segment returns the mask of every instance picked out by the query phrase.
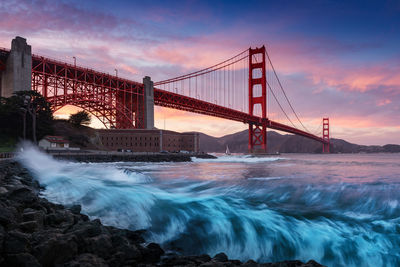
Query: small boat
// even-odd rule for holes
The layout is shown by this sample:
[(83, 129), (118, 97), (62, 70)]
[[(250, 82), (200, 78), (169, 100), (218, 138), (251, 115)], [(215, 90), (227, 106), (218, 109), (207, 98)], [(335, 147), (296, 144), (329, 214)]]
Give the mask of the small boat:
[(228, 145), (226, 146), (226, 150), (225, 154), (227, 155), (231, 155)]

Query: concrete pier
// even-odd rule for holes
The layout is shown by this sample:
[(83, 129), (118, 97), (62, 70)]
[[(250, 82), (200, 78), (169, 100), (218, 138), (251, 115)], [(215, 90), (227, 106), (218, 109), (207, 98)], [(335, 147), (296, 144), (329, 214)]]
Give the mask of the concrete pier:
[(144, 128), (147, 129), (154, 129), (154, 89), (153, 82), (149, 76), (147, 76), (143, 78), (144, 92)]
[(11, 50), (6, 61), (6, 65), (5, 69), (1, 73), (1, 97), (10, 97), (14, 92), (21, 91), (31, 90), (31, 81), (32, 63), (32, 59), (31, 46), (27, 44), (26, 39), (18, 36), (12, 40), (11, 46)]

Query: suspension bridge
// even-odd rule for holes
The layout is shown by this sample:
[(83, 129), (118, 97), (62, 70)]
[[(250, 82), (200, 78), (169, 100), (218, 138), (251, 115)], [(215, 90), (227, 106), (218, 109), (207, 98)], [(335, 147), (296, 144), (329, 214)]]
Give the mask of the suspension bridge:
[[(207, 68), (187, 74), (153, 83), (149, 77), (145, 77), (141, 83), (80, 66), (31, 53), (25, 39), (18, 37), (12, 41), (12, 49), (0, 49), (1, 95), (8, 91), (22, 90), (18, 84), (28, 79), (30, 89), (41, 93), (52, 105), (52, 109), (55, 111), (67, 105), (74, 105), (89, 112), (100, 120), (106, 128), (127, 129), (148, 129), (154, 127), (154, 105), (206, 115), (249, 124), (248, 148), (251, 153), (267, 151), (267, 128), (298, 135), (321, 142), (323, 152), (329, 152), (329, 119), (323, 117), (320, 132), (311, 132), (306, 128), (283, 86), (265, 46), (247, 49), (224, 61)], [(25, 80), (14, 76), (16, 71), (21, 77), (25, 75)]]

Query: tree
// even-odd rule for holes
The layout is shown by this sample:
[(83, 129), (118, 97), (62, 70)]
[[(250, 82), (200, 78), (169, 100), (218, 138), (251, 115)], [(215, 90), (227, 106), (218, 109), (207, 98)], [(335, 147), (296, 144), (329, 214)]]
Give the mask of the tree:
[[(0, 124), (2, 131), (0, 132), (4, 135), (18, 138), (23, 136), (23, 123), (24, 117), (26, 124), (26, 139), (32, 139), (33, 133), (33, 129), (32, 125), (33, 121), (33, 115), (36, 119), (36, 127), (35, 127), (37, 139), (39, 140), (45, 136), (53, 133), (53, 117), (50, 104), (42, 95), (35, 91), (19, 91), (14, 93), (14, 95), (8, 98), (0, 97)], [(31, 112), (27, 112), (27, 99), (29, 99), (29, 107)]]
[(74, 114), (71, 114), (69, 118), (69, 122), (74, 125), (77, 126), (85, 125), (85, 126), (89, 125), (91, 121), (91, 117), (89, 113), (85, 111), (80, 111)]

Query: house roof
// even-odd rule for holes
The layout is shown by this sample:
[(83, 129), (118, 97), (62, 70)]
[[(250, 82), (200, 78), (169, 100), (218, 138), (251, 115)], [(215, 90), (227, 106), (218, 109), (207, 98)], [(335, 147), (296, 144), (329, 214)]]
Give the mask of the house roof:
[(55, 143), (69, 143), (68, 139), (67, 141), (63, 136), (45, 136), (44, 139), (50, 142)]

